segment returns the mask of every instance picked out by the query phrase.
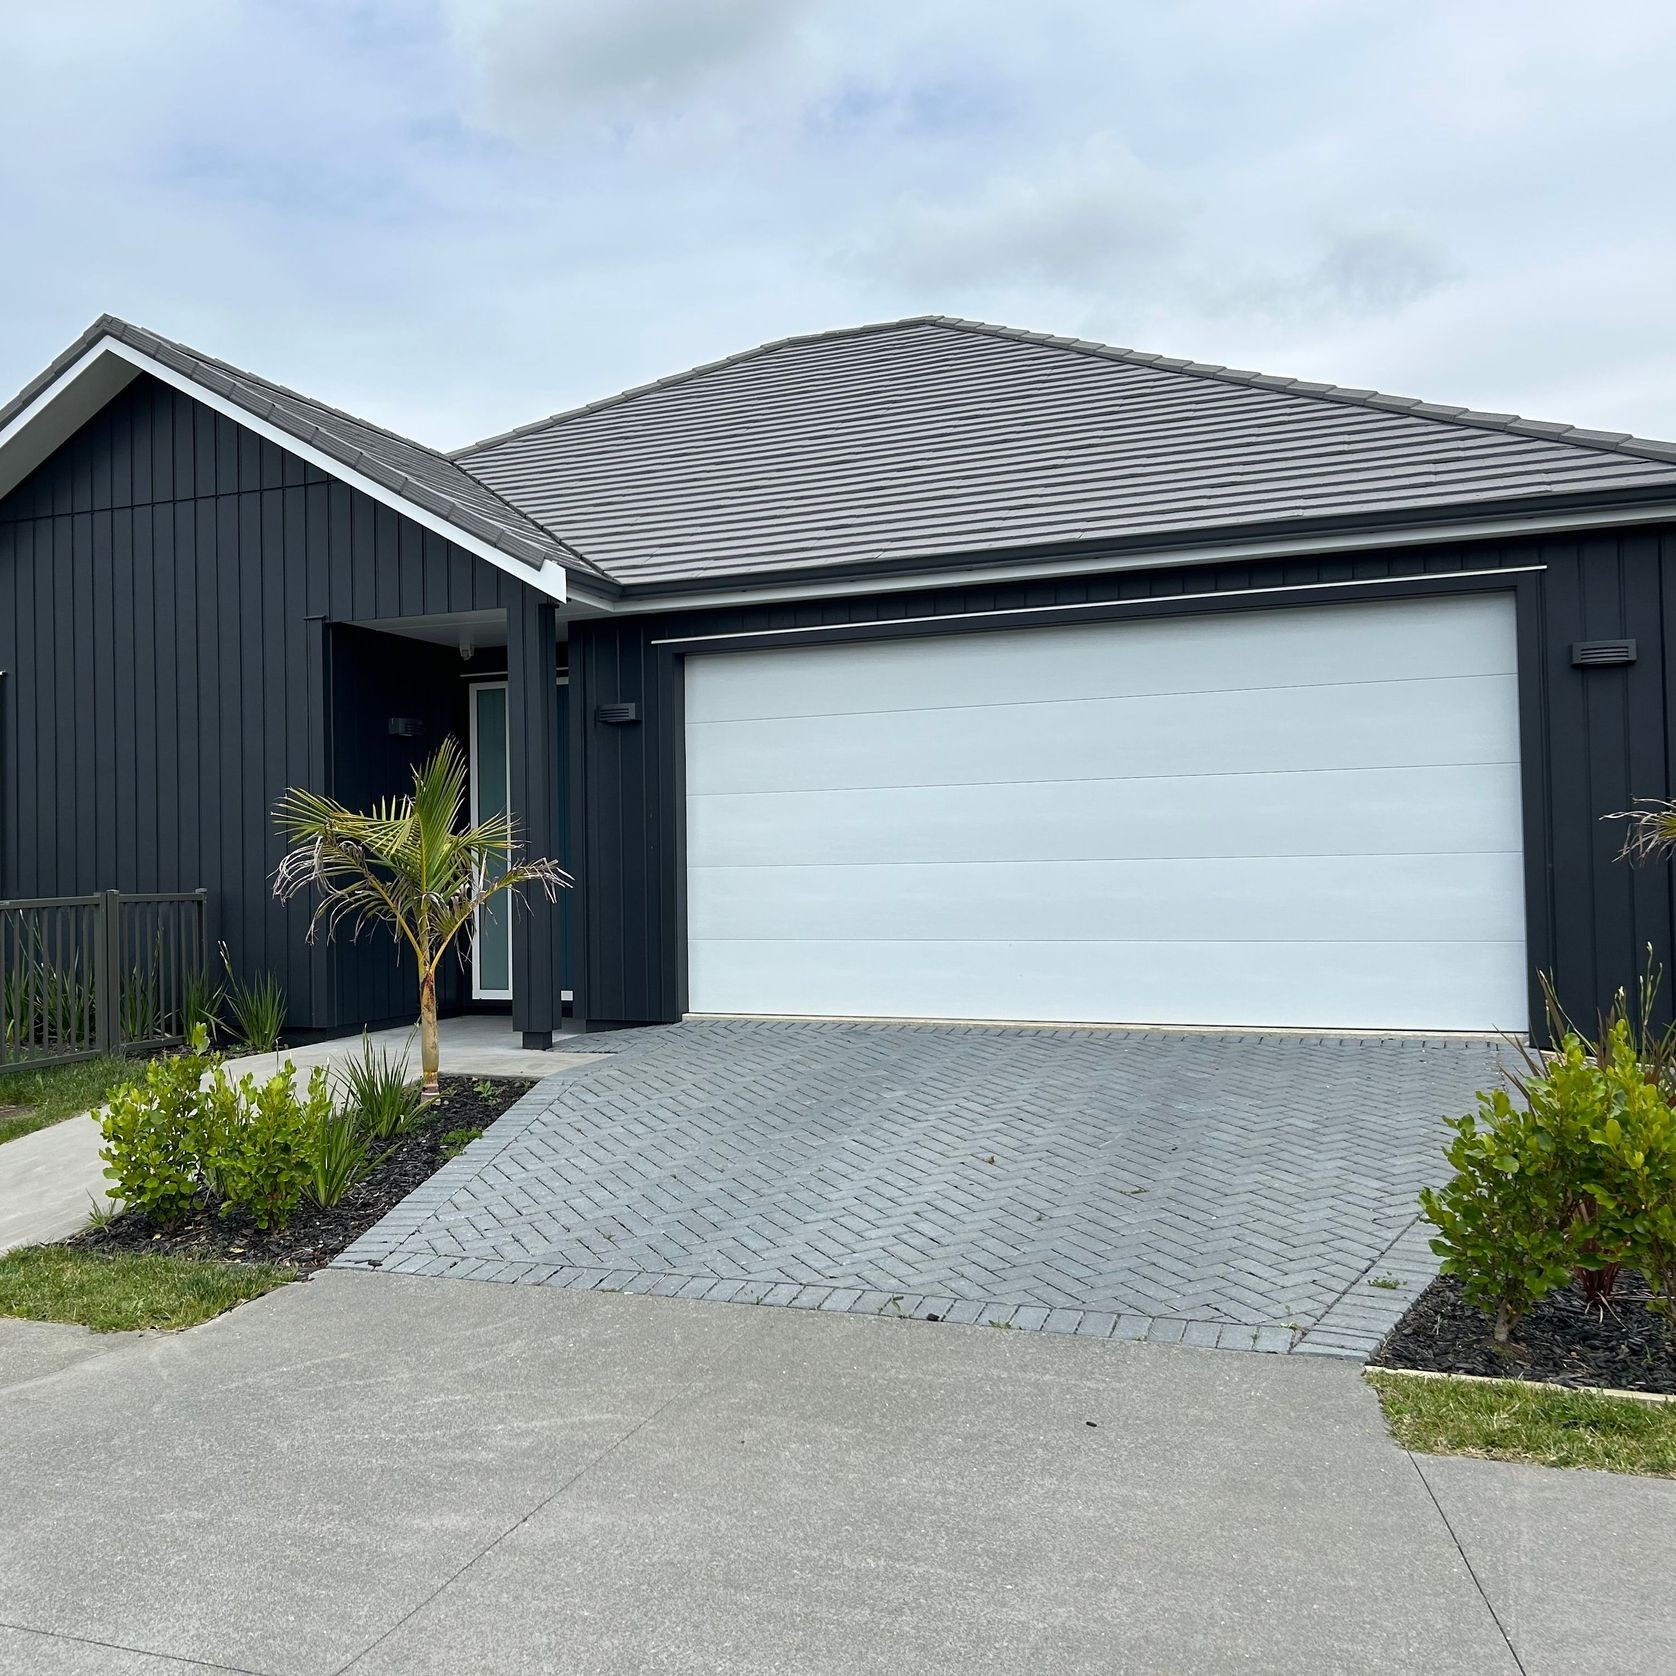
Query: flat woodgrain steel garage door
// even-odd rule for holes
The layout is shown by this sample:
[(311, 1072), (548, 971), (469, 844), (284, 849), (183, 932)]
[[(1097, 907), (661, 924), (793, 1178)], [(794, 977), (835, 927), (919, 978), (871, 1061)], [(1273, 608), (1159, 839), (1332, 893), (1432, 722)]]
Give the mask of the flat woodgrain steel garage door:
[(1527, 1012), (1513, 599), (1496, 595), (1281, 609), (692, 656), (686, 672), (689, 1007), (696, 1012), (1521, 1031)]

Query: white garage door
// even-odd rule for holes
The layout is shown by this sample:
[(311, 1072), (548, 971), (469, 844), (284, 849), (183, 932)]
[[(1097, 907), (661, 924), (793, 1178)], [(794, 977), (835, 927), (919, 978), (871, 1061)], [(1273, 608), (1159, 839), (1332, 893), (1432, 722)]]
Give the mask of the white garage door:
[(1514, 621), (1508, 596), (1308, 608), (695, 656), (686, 667), (690, 1009), (699, 1012), (1475, 1030), (1524, 1029), (1526, 1010)]

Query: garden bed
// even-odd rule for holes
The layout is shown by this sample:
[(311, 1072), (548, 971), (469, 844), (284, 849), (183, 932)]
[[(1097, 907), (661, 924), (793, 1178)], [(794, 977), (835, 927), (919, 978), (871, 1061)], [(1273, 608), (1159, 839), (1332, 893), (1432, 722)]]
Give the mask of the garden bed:
[(179, 1224), (162, 1230), (136, 1212), (120, 1214), (104, 1227), (90, 1227), (64, 1243), (71, 1246), (104, 1252), (152, 1253), (258, 1264), (283, 1264), (302, 1274), (325, 1265), (432, 1175), (473, 1136), (469, 1132), (482, 1131), (536, 1084), (529, 1079), (446, 1076), (441, 1077), (442, 1096), (385, 1148), (387, 1155), (328, 1210), (305, 1201), (296, 1207), (284, 1227), (260, 1231), (241, 1215), (221, 1216), (213, 1207), (198, 1206)]
[(1442, 1275), (1417, 1299), (1371, 1359), (1373, 1366), (1665, 1394), (1676, 1393), (1676, 1325), (1646, 1307), (1647, 1291), (1637, 1274), (1621, 1274), (1613, 1299), (1603, 1307), (1588, 1303), (1576, 1282), (1549, 1294), (1514, 1326), (1508, 1345), (1494, 1344), (1489, 1316), (1464, 1301), (1458, 1280)]

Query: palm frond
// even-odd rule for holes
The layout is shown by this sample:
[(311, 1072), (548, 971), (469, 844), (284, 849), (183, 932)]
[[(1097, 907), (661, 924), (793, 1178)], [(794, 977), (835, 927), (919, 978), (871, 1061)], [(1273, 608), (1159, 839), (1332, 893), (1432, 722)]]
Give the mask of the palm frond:
[(1639, 800), (1635, 808), (1605, 815), (1601, 819), (1624, 822), (1626, 830), (1619, 858), (1639, 863), (1646, 863), (1665, 858), (1676, 848), (1676, 800), (1648, 798)]
[(371, 812), (353, 811), (327, 794), (294, 787), (275, 806), (276, 823), (292, 845), (274, 874), (275, 895), (288, 901), (311, 889), (318, 893), (310, 921), (311, 940), (323, 926), (329, 939), (347, 922), (355, 936), (370, 926), (383, 925), (412, 947), (423, 972), (434, 970), (443, 953), (484, 903), (501, 894), (537, 887), (551, 900), (573, 881), (557, 863), (545, 858), (518, 859), (516, 821), (498, 813), (470, 826), (459, 826), (467, 791), (467, 761), (456, 743), (448, 738), (430, 760), (414, 769), (412, 793), (382, 800)]

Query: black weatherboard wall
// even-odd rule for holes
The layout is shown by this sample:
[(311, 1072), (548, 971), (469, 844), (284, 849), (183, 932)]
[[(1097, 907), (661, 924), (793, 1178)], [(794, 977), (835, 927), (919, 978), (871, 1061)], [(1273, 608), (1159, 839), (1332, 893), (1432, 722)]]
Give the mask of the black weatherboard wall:
[[(458, 658), (412, 642), (379, 636), (377, 657), (342, 623), (440, 612), (527, 607), (532, 596), (515, 580), (164, 384), (142, 375), (0, 504), (0, 807), (0, 896), (208, 887), (214, 934), (226, 940), (241, 971), (273, 970), (287, 987), (293, 1028), (328, 1029), (358, 1022), (396, 995), (388, 943), (311, 950), (304, 941), (305, 910), (274, 903), (267, 883), (281, 851), (269, 810), (287, 784), (326, 786), (357, 798), (403, 788), (408, 760), (435, 749), (437, 734), (399, 741), (386, 735), (389, 714), (428, 714), (438, 730), (459, 698)], [(416, 709), (429, 674), (455, 661), (443, 709)], [(344, 664), (344, 685), (332, 702), (334, 659)]]
[[(1669, 868), (1634, 868), (1616, 859), (1622, 831), (1600, 817), (1676, 786), (1670, 718), (1676, 705), (1676, 674), (1668, 651), (1676, 638), (1676, 530), (1651, 527), (1495, 543), (1411, 547), (1259, 563), (1130, 570), (1105, 576), (870, 595), (800, 604), (679, 612), (571, 626), (573, 702), (580, 729), (576, 786), (586, 801), (577, 860), (590, 885), (582, 900), (586, 1013), (598, 1018), (653, 1021), (677, 1018), (686, 1003), (680, 762), (682, 757), (681, 658), (691, 651), (773, 644), (776, 634), (802, 645), (833, 637), (916, 632), (893, 621), (1023, 609), (1015, 617), (923, 624), (923, 632), (954, 632), (1110, 617), (1399, 597), (1447, 589), (1513, 588), (1518, 598), (1529, 949), (1533, 967), (1532, 1020), (1542, 1017), (1535, 970), (1551, 970), (1566, 1010), (1584, 1020), (1639, 973), (1648, 944), (1667, 965), (1676, 957)], [(1575, 668), (1573, 644), (1612, 636), (1635, 638), (1634, 663)], [(642, 719), (630, 728), (595, 720), (599, 704), (634, 702)], [(1089, 613), (1048, 609), (1088, 604)], [(705, 636), (752, 636), (706, 643)]]

